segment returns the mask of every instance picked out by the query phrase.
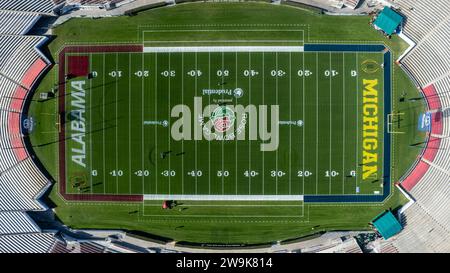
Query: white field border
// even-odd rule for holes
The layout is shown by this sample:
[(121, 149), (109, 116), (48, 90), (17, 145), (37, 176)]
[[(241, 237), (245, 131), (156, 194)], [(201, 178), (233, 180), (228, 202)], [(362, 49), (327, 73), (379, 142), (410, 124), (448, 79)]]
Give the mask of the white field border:
[[(182, 43), (194, 43), (192, 44), (200, 43), (271, 43), (275, 44), (284, 43), (305, 43), (305, 30), (301, 29), (163, 29), (165, 30), (160, 29), (156, 30), (142, 30), (142, 39), (140, 39), (144, 45), (147, 44), (162, 43), (166, 44), (175, 43), (173, 44)], [(239, 39), (233, 40), (220, 40), (216, 39), (212, 40), (151, 40), (146, 40), (146, 33), (148, 37), (148, 35), (154, 33), (182, 33), (185, 32), (190, 32), (188, 33), (197, 32), (262, 32), (296, 32), (301, 33), (299, 36), (300, 39), (276, 40), (259, 39), (259, 40), (252, 39), (248, 40), (248, 39), (243, 40)]]
[(143, 200), (178, 200), (201, 201), (303, 201), (303, 195), (240, 195), (223, 195), (219, 194), (215, 195), (203, 194), (150, 194), (143, 194)]
[(174, 46), (172, 47), (144, 47), (143, 52), (146, 53), (170, 53), (177, 52), (181, 53), (198, 52), (205, 52), (209, 53), (214, 52), (270, 52), (304, 52), (304, 46), (182, 46), (178, 47)]
[[(278, 200), (289, 200), (291, 199), (286, 199), (281, 195), (275, 195), (275, 197), (270, 197), (270, 195), (246, 195), (242, 198), (240, 198), (244, 195), (234, 194), (236, 195), (229, 195), (233, 197), (234, 198), (226, 199), (223, 200)], [(270, 52), (274, 53), (275, 52), (280, 52), (281, 47), (282, 48), (293, 48), (290, 46), (283, 47), (267, 46), (262, 47), (256, 46), (248, 46), (241, 52), (245, 52), (248, 53), (247, 49), (252, 48), (271, 48)], [(233, 50), (228, 51), (233, 53), (240, 52), (235, 48), (241, 48), (243, 47), (233, 46), (229, 46), (231, 47), (226, 47), (231, 49)], [(209, 200), (207, 199), (202, 199), (201, 195), (197, 195), (199, 199), (194, 199), (197, 200)], [(153, 195), (157, 195), (162, 196), (167, 196), (167, 195), (168, 194), (157, 194), (157, 187), (156, 190), (156, 194)], [(192, 53), (196, 53), (199, 52), (195, 46), (196, 50), (192, 51)], [(103, 55), (103, 62), (104, 60), (105, 54), (103, 51), (102, 53), (98, 53)], [(359, 194), (345, 194), (346, 196), (357, 195)], [(206, 47), (200, 47), (203, 48), (209, 49), (213, 47), (204, 46)], [(156, 70), (157, 64), (157, 60), (155, 60), (155, 72)], [(317, 191), (315, 195), (330, 195), (328, 194), (317, 194)], [(255, 199), (246, 199), (247, 197), (252, 198), (257, 198)], [(292, 197), (295, 198), (291, 200), (299, 200), (298, 198)], [(154, 52), (156, 56), (159, 51), (155, 51), (157, 52)], [(291, 197), (296, 195), (286, 195), (290, 197)], [(301, 196), (302, 199), (304, 195), (298, 195), (296, 196)], [(162, 197), (157, 197), (160, 198), (156, 200), (161, 200)], [(221, 49), (225, 47), (223, 47), (216, 47)], [(171, 195), (169, 193), (168, 196), (174, 196), (175, 195)], [(184, 49), (187, 47), (181, 47), (180, 48)], [(267, 51), (262, 51), (264, 57), (264, 52), (266, 52)], [(208, 50), (204, 52), (212, 52)], [(285, 52), (293, 52), (289, 50)], [(316, 51), (316, 59), (318, 53)], [(103, 76), (105, 76), (106, 72), (104, 72)], [(158, 186), (157, 183), (157, 179), (156, 182), (156, 187)], [(264, 189), (264, 181), (262, 185)], [(302, 47), (294, 47), (297, 48), (304, 48)], [(183, 53), (187, 53), (184, 50)], [(115, 52), (117, 58), (117, 52)], [(155, 84), (157, 84), (157, 81), (155, 81)], [(123, 195), (121, 194), (115, 194), (118, 195)], [(380, 195), (378, 194), (372, 194), (375, 195)], [(219, 195), (222, 196), (227, 196), (225, 195)], [(269, 199), (264, 199), (266, 197)], [(219, 199), (214, 199), (217, 200), (221, 200)], [(249, 52), (253, 52), (255, 51), (251, 51)], [(129, 55), (132, 53), (128, 53)], [(156, 77), (157, 73), (155, 73)], [(317, 150), (316, 148), (316, 152), (317, 154)], [(151, 195), (153, 194), (149, 194), (147, 195)], [(102, 171), (105, 171), (105, 167), (104, 170)], [(315, 68), (318, 69), (318, 67)], [(180, 195), (183, 196), (183, 194)], [(96, 53), (91, 53), (94, 54)], [(72, 54), (75, 55), (77, 54)], [(317, 168), (317, 163), (316, 166)]]

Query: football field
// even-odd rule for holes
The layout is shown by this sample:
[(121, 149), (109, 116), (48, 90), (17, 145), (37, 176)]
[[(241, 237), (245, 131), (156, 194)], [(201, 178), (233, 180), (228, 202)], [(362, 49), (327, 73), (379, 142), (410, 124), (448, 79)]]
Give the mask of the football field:
[(231, 47), (175, 48), (148, 47), (142, 52), (92, 52), (66, 53), (65, 73), (68, 77), (65, 87), (64, 115), (65, 151), (63, 160), (66, 192), (71, 194), (148, 195), (223, 196), (270, 196), (275, 200), (277, 196), (316, 195), (379, 195), (383, 193), (384, 132), (385, 124), (384, 101), (383, 52), (304, 51), (302, 47)]

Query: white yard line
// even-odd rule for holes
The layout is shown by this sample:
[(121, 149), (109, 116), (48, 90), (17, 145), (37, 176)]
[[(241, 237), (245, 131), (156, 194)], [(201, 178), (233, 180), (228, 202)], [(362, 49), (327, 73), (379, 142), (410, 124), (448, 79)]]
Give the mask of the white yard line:
[[(263, 51), (262, 53), (262, 103), (264, 106), (265, 94), (265, 56)], [(262, 192), (264, 195), (265, 189), (264, 184), (265, 186), (265, 179), (264, 181), (265, 175), (265, 152), (262, 152)], [(267, 120), (265, 123), (263, 120), (263, 124), (267, 124)]]
[[(252, 169), (251, 164), (251, 148), (250, 133), (249, 135), (248, 144), (249, 148), (248, 152), (249, 158), (249, 167), (250, 171)], [(249, 74), (248, 78), (249, 90), (249, 105), (251, 105), (251, 77)], [(250, 72), (252, 68), (251, 65), (251, 52), (248, 52), (248, 68)], [(249, 185), (248, 193), (251, 194), (251, 175), (249, 175), (248, 178), (248, 187)]]
[[(194, 140), (195, 146), (195, 170), (197, 170), (197, 141), (196, 139)], [(195, 53), (195, 67), (197, 72), (198, 70), (198, 59), (197, 61), (198, 55), (196, 51)], [(198, 190), (197, 188), (198, 184), (198, 180), (196, 175), (195, 177), (195, 194), (197, 194)], [(195, 80), (195, 89), (194, 87), (195, 92), (197, 91), (197, 87), (198, 73), (196, 73)]]
[[(170, 118), (170, 108), (171, 102), (170, 104), (171, 96), (171, 78), (172, 78), (169, 74), (168, 81), (168, 115)], [(168, 139), (168, 151), (171, 151), (171, 145), (170, 126), (168, 126), (169, 130)], [(169, 51), (168, 58), (168, 68), (170, 75), (171, 73), (171, 54)], [(169, 195), (171, 191), (171, 175), (169, 175)], [(169, 154), (169, 170), (171, 173), (171, 154)]]
[[(289, 120), (292, 120), (292, 55), (290, 51), (289, 54)], [(289, 152), (289, 167), (288, 165), (289, 171), (289, 194), (291, 194), (291, 183), (292, 179), (291, 164), (292, 164), (291, 157), (292, 152)], [(289, 146), (291, 150), (292, 148), (292, 126), (289, 126)]]
[[(302, 53), (302, 68), (303, 72), (302, 83), (302, 106), (303, 110), (302, 117), (305, 125), (306, 120), (305, 115), (305, 88), (305, 53)], [(302, 181), (302, 194), (305, 194), (305, 173), (304, 175), (305, 169), (305, 126), (303, 126), (302, 131), (302, 170), (303, 174)]]
[[(115, 160), (116, 184), (116, 194), (118, 194), (118, 149), (118, 123), (119, 125), (118, 118), (118, 77), (116, 77), (116, 85), (115, 100), (116, 98), (115, 105), (115, 115), (116, 127), (115, 146), (116, 160)], [(118, 70), (118, 53), (116, 53), (116, 74)]]
[[(208, 179), (208, 193), (211, 194), (211, 140), (209, 140), (208, 143)], [(211, 54), (212, 53), (208, 52), (208, 88), (211, 88)], [(210, 106), (211, 103), (211, 101), (210, 97), (212, 96), (208, 96), (208, 100)]]
[[(237, 136), (235, 139), (235, 193), (237, 196), (238, 192), (238, 178), (237, 161)], [(237, 70), (237, 50), (235, 53), (235, 85), (237, 89), (238, 68)], [(236, 98), (236, 106), (237, 104), (238, 98)]]
[(104, 195), (106, 192), (106, 158), (105, 139), (106, 124), (105, 122), (106, 118), (105, 117), (105, 75), (105, 54), (103, 53), (103, 79), (102, 93), (103, 105), (102, 109), (103, 111), (103, 128), (102, 132), (103, 138), (103, 181)]
[(128, 98), (129, 102), (128, 107), (128, 113), (129, 117), (128, 122), (128, 147), (129, 153), (128, 151), (129, 163), (129, 194), (131, 194), (132, 169), (131, 162), (131, 114), (131, 100), (132, 96), (131, 91), (131, 55), (129, 52), (128, 56), (129, 60), (129, 78), (128, 80), (129, 86), (128, 94), (129, 94)]
[(343, 100), (343, 141), (342, 160), (342, 194), (346, 193), (345, 192), (345, 180), (346, 176), (345, 171), (345, 151), (346, 153), (345, 147), (345, 143), (346, 119), (345, 121), (346, 116), (345, 102), (346, 98), (345, 89), (345, 53), (343, 53)]
[[(224, 194), (224, 140), (225, 142), (224, 138), (222, 141), (222, 180), (222, 194)], [(223, 84), (224, 80), (224, 72), (223, 74), (224, 68), (224, 54), (222, 51), (222, 80), (221, 80)], [(222, 93), (222, 98), (223, 100), (224, 96)]]
[(329, 138), (330, 136), (329, 145), (329, 190), (329, 194), (331, 194), (331, 180), (332, 174), (331, 176), (332, 168), (331, 164), (332, 162), (332, 113), (332, 87), (332, 79), (332, 74), (331, 55), (331, 51), (329, 54), (329, 69), (330, 73), (329, 80), (329, 102), (330, 100), (329, 107)]
[[(90, 184), (90, 189), (91, 195), (93, 192), (93, 184), (92, 179), (93, 181), (92, 168), (93, 155), (92, 150), (92, 135), (93, 131), (92, 126), (92, 108), (89, 112), (89, 126), (90, 130), (89, 134), (90, 142), (89, 140), (90, 152), (90, 172), (89, 176)], [(91, 106), (93, 105), (92, 98), (92, 76), (89, 80), (90, 85), (89, 86), (89, 96), (90, 100), (89, 105)], [(92, 71), (92, 54), (89, 54), (89, 73), (93, 72)]]
[[(141, 86), (141, 96), (142, 94), (141, 105), (142, 109), (141, 114), (142, 121), (141, 126), (141, 137), (142, 141), (141, 146), (142, 144), (141, 155), (141, 162), (142, 182), (142, 194), (145, 194), (145, 177), (144, 173), (145, 167), (144, 168), (145, 156), (145, 152), (144, 154), (145, 148), (145, 142), (144, 144), (145, 136), (144, 122), (145, 98), (145, 83), (144, 78), (142, 75)], [(145, 67), (144, 54), (142, 54), (141, 65), (141, 71), (145, 71)], [(131, 168), (129, 172), (132, 172)]]
[[(181, 91), (182, 105), (184, 105), (184, 52), (183, 51), (181, 57), (182, 57), (181, 61), (182, 63), (181, 67), (182, 73), (181, 72), (182, 77), (181, 82)], [(182, 173), (181, 177), (182, 183), (182, 194), (184, 194), (184, 178), (185, 174), (184, 163), (184, 136), (182, 139), (182, 154), (183, 152), (182, 159), (182, 163), (181, 161), (182, 167)], [(183, 130), (185, 125), (183, 122)]]
[(318, 107), (319, 109), (318, 91), (319, 93), (318, 82), (319, 75), (318, 68), (318, 54), (316, 51), (316, 194), (318, 194), (318, 181), (319, 177), (318, 164), (318, 143), (319, 139), (318, 136), (319, 132), (318, 119), (319, 114)]
[[(165, 52), (163, 53), (172, 52), (233, 52), (304, 52), (304, 46), (184, 46), (186, 47), (177, 46), (175, 47), (144, 47), (143, 52)], [(181, 43), (190, 42), (194, 42), (192, 41), (176, 41)], [(155, 41), (158, 42), (176, 42), (174, 41)], [(193, 41), (196, 42), (203, 42), (201, 41)], [(213, 42), (218, 42), (216, 41), (210, 41)]]
[(356, 166), (355, 171), (356, 169), (355, 182), (355, 192), (358, 185), (358, 179), (359, 167), (358, 169), (359, 163), (359, 114), (359, 72), (358, 53), (356, 53), (356, 63), (357, 77), (356, 88), (357, 92), (356, 97), (356, 119), (357, 123), (356, 128), (357, 128), (356, 133)]
[[(275, 178), (276, 182), (276, 194), (278, 194), (278, 148), (276, 151), (276, 168), (275, 166), (276, 172)], [(275, 105), (278, 105), (278, 76), (277, 74), (275, 78), (276, 80), (275, 96), (276, 100)], [(278, 71), (278, 52), (276, 52), (276, 71)]]
[[(158, 168), (158, 162), (159, 158), (158, 149), (158, 126), (155, 126), (155, 192), (157, 195), (158, 191), (158, 175), (159, 177)], [(158, 101), (157, 97), (158, 89), (157, 84), (158, 80), (157, 59), (157, 54), (155, 51), (155, 64), (154, 68), (155, 78), (155, 100), (154, 104), (155, 114), (155, 120), (157, 120), (157, 111)]]

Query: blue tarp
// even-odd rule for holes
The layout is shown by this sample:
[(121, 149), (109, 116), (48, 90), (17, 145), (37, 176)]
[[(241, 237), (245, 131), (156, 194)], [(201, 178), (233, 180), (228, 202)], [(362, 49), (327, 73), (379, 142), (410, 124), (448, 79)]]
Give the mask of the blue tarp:
[(393, 236), (398, 233), (402, 230), (402, 226), (401, 225), (397, 219), (392, 213), (391, 211), (386, 211), (376, 217), (372, 220), (372, 222), (374, 226), (382, 236), (385, 240)]

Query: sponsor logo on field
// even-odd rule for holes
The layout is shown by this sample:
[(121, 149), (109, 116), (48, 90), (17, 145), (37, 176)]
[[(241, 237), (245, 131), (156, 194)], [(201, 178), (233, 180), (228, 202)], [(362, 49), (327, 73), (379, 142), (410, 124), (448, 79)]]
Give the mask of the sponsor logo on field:
[(234, 96), (235, 98), (239, 98), (243, 96), (244, 94), (244, 93), (243, 89), (239, 88), (234, 88), (236, 89), (203, 89), (202, 91), (202, 95), (209, 95), (207, 96), (216, 95), (221, 95)]
[(143, 121), (144, 125), (160, 125), (164, 127), (167, 127), (169, 125), (167, 120), (158, 121), (156, 120), (150, 120), (146, 121)]
[(293, 120), (291, 121), (279, 121), (279, 125), (286, 125), (295, 126), (302, 127), (303, 125), (303, 121), (301, 120)]

